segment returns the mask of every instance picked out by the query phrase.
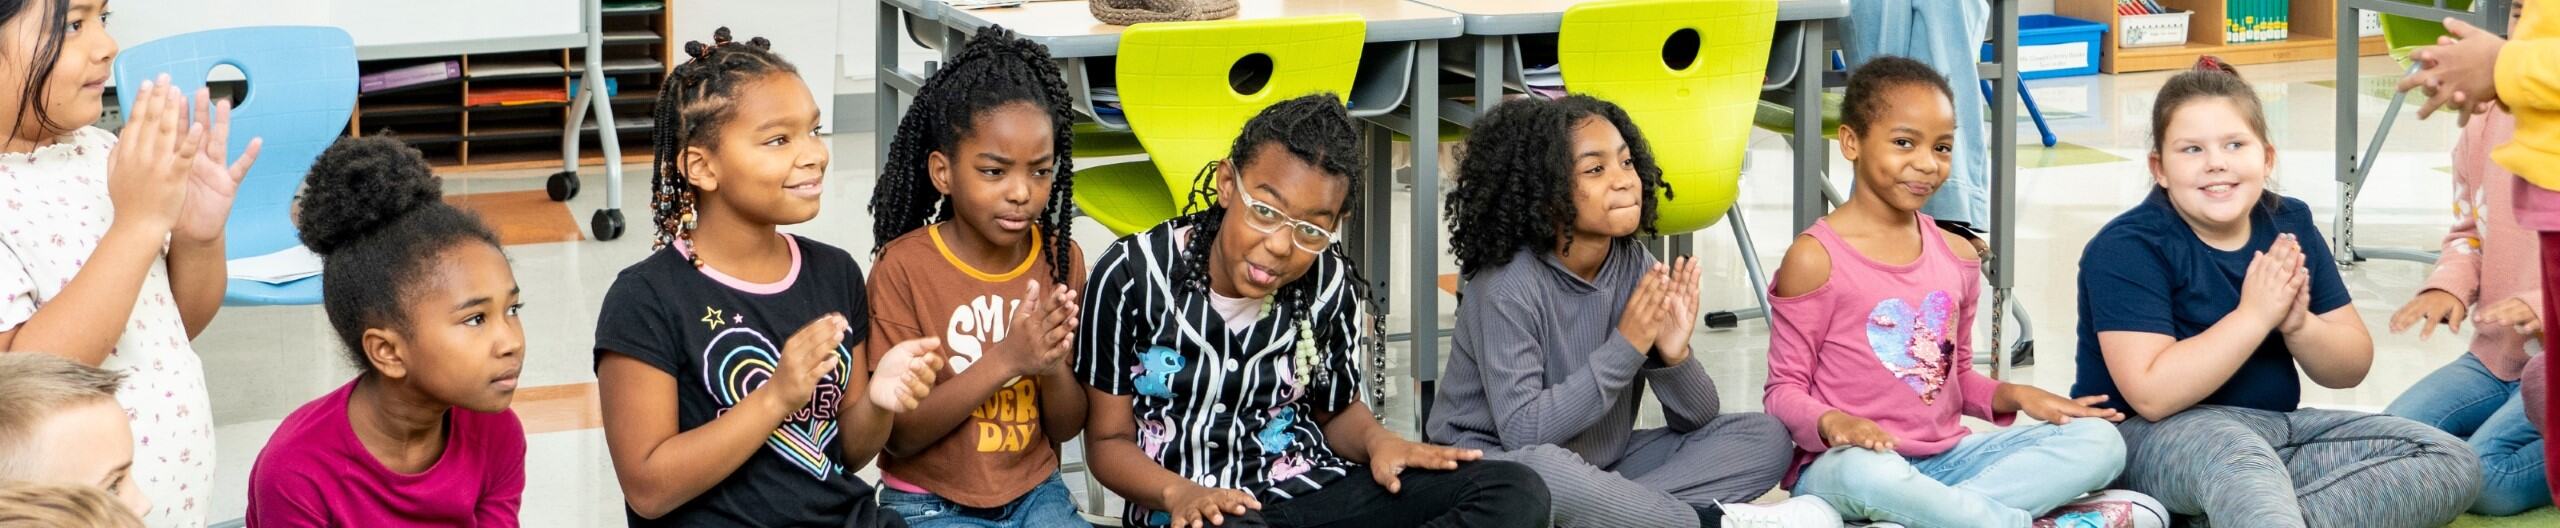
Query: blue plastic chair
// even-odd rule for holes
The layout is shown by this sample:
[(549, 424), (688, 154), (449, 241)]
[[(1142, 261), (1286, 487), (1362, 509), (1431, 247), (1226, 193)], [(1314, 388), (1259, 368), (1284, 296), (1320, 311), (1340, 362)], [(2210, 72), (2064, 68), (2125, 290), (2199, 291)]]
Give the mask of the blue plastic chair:
[[(353, 40), (342, 28), (313, 26), (273, 26), (222, 29), (180, 34), (124, 49), (113, 66), (121, 108), (132, 108), (136, 86), (165, 73), (172, 84), (191, 93), (205, 85), (207, 75), (220, 64), (234, 66), (248, 79), (249, 91), (233, 110), (228, 150), (235, 159), (252, 138), (264, 138), (261, 156), (241, 183), (226, 229), (226, 259), (236, 259), (272, 253), (299, 245), (298, 233), (290, 219), (293, 198), (312, 162), (347, 126), (355, 101), (359, 77)], [(278, 285), (239, 279), (228, 280), (224, 305), (315, 305), (322, 299), (319, 276)]]

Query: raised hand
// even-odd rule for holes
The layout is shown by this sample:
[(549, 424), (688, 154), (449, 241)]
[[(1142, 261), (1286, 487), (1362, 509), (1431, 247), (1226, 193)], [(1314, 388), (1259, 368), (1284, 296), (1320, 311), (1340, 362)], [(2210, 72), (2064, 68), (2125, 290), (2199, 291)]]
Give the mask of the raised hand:
[(2493, 73), (2500, 52), (2506, 41), (2494, 34), (2456, 18), (2445, 18), (2444, 27), (2451, 35), (2439, 38), (2437, 45), (2420, 49), (2412, 54), (2413, 60), (2420, 65), (2419, 71), (2403, 79), (2395, 89), (2403, 92), (2424, 87), (2427, 98), (2419, 107), (2418, 116), (2422, 119), (2429, 117), (2436, 109), (2449, 106), (2467, 113), (2482, 108), (2488, 103), (2499, 99)]
[(2290, 334), (2300, 330), (2313, 318), (2309, 311), (2309, 294), (2308, 281), (2310, 277), (2306, 263), (2307, 256), (2302, 250), (2297, 237), (2290, 234), (2280, 235), (2275, 245), (2286, 256), (2288, 268), (2294, 271), (2288, 286), (2294, 293), (2285, 317), (2278, 327), (2279, 332)]
[(1668, 278), (1656, 347), (1661, 359), (1666, 365), (1676, 365), (1690, 358), (1689, 342), (1699, 321), (1700, 289), (1700, 268), (1693, 257), (1677, 257), (1669, 267)]
[(1040, 340), (1051, 350), (1043, 355), (1047, 362), (1054, 363), (1051, 372), (1071, 372), (1075, 353), (1075, 333), (1080, 325), (1080, 298), (1078, 293), (1062, 285), (1052, 288), (1052, 307), (1049, 315), (1053, 320), (1047, 334)]
[(1619, 324), (1619, 332), (1641, 354), (1651, 354), (1660, 336), (1665, 299), (1668, 295), (1669, 272), (1662, 264), (1656, 264), (1639, 282), (1625, 306)]
[(796, 412), (806, 406), (814, 394), (816, 387), (825, 377), (838, 371), (844, 358), (839, 351), (843, 340), (849, 331), (849, 322), (840, 314), (829, 314), (807, 324), (786, 341), (772, 378), (755, 391), (772, 393), (776, 403), (788, 412)]
[(2233, 314), (2251, 317), (2280, 328), (2290, 315), (2294, 302), (2299, 296), (2300, 282), (2296, 281), (2299, 265), (2293, 263), (2294, 258), (2284, 254), (2289, 248), (2298, 252), (2298, 246), (2286, 247), (2281, 238), (2276, 246), (2254, 256), (2244, 277), (2239, 305)]
[(185, 121), (184, 104), (175, 89), (169, 87), (166, 74), (141, 84), (108, 162), (109, 195), (115, 211), (114, 224), (155, 234), (167, 234), (176, 227), (188, 194), (183, 169), (201, 149), (189, 147), (201, 142), (200, 134)]
[(191, 127), (206, 130), (208, 134), (185, 171), (186, 199), (173, 233), (181, 240), (195, 242), (211, 242), (221, 237), (239, 185), (262, 149), (263, 138), (252, 139), (236, 162), (228, 162), (227, 148), (232, 104), (228, 101), (211, 102), (209, 92), (198, 89), (190, 119)]
[(915, 409), (930, 392), (946, 360), (941, 341), (936, 338), (920, 338), (898, 343), (885, 353), (871, 375), (867, 391), (871, 403), (895, 414)]

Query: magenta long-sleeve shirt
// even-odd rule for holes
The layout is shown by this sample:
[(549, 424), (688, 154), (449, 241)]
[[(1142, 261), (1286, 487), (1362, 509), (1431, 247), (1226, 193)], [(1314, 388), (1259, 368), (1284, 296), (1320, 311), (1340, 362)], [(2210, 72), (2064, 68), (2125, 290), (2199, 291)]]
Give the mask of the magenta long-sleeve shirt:
[(491, 414), (456, 408), (448, 413), (445, 449), (436, 463), (418, 474), (400, 474), (380, 464), (356, 436), (348, 417), (348, 400), (356, 383), (352, 382), (294, 411), (284, 420), (257, 459), (250, 477), (247, 525), (259, 527), (516, 527), (525, 480), (526, 435), (512, 410)]

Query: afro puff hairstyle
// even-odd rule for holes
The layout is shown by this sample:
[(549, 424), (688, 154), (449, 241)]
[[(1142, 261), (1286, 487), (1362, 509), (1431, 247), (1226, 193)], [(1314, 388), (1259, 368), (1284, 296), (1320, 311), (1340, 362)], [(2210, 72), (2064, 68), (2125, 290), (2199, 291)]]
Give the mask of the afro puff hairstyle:
[(419, 151), (392, 137), (377, 135), (342, 139), (325, 150), (313, 163), (300, 196), (295, 224), (304, 245), (324, 258), (323, 305), (329, 320), (359, 370), (369, 375), (374, 369), (359, 348), (364, 330), (371, 328), (406, 328), (405, 305), (424, 285), (425, 273), (443, 252), (458, 244), (479, 243), (501, 248), (497, 236), (474, 216), (442, 201), (440, 183)]
[(1642, 186), (1643, 197), (1638, 235), (1654, 236), (1660, 200), (1672, 193), (1643, 135), (1623, 109), (1605, 100), (1578, 94), (1555, 100), (1521, 99), (1504, 102), (1482, 117), (1460, 150), (1459, 175), (1443, 212), (1451, 230), (1451, 249), (1464, 275), (1509, 262), (1514, 254), (1522, 250), (1543, 253), (1561, 250), (1560, 239), (1568, 235), (1576, 212), (1571, 200), (1573, 167), (1572, 134), (1587, 119), (1601, 119), (1614, 126), (1625, 139)]

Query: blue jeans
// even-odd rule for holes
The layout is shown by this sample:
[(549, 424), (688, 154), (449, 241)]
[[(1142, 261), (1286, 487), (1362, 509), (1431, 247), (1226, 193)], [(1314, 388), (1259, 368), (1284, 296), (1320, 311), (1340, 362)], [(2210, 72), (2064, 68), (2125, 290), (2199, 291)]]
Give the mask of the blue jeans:
[(2493, 516), (2512, 515), (2551, 504), (2550, 485), (2545, 469), (2544, 440), (2526, 417), (2518, 382), (2499, 380), (2474, 355), (2466, 354), (2427, 376), (2387, 406), (2386, 413), (2422, 423), (2466, 439), (2480, 459), (2484, 480), (2483, 491), (2469, 509), (2471, 513)]
[(1973, 526), (2027, 527), (2033, 518), (2114, 480), (2124, 466), (2124, 442), (2113, 426), (2104, 420), (2078, 419), (2063, 425), (2037, 423), (1967, 436), (1952, 449), (1935, 456), (1913, 460), (1894, 454), (1849, 447), (1835, 448), (1815, 459), (1801, 474), (1793, 493), (1820, 497), (1837, 509), (1844, 519), (1898, 522), (1915, 528)]
[(879, 500), (883, 508), (900, 516), (913, 528), (1091, 528), (1077, 513), (1071, 493), (1057, 473), (1008, 505), (992, 508), (973, 508), (950, 502), (936, 495), (911, 493), (884, 487), (880, 490)]

